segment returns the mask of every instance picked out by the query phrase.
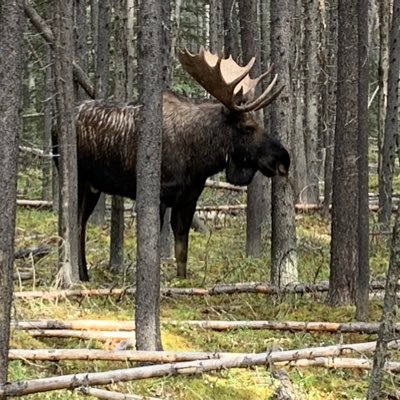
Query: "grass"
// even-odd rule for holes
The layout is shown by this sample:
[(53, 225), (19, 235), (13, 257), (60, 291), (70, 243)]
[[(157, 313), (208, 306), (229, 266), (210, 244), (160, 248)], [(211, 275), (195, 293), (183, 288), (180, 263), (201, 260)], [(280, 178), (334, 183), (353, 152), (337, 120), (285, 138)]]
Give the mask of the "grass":
[[(349, 322), (354, 319), (354, 306), (331, 308), (324, 304), (324, 295), (305, 296), (293, 295), (281, 298), (255, 294), (244, 294), (227, 296), (168, 298), (162, 300), (162, 319), (252, 319)], [(162, 285), (186, 287), (209, 286), (219, 282), (259, 281), (268, 279), (270, 266), (269, 251), (269, 238), (265, 237), (262, 259), (247, 259), (244, 254), (245, 231), (243, 216), (229, 221), (224, 228), (214, 228), (209, 236), (191, 232), (188, 281), (180, 281), (175, 276), (175, 266), (162, 265)], [(278, 382), (272, 376), (270, 367), (258, 367), (247, 370), (231, 370), (197, 376), (160, 378), (108, 386), (114, 390), (171, 399), (193, 400), (198, 399), (271, 399)], [(375, 335), (348, 334), (343, 336), (327, 334), (240, 330), (228, 332), (214, 332), (197, 328), (177, 327), (166, 325), (161, 333), (165, 350), (248, 352), (261, 352), (273, 348), (292, 349), (323, 345), (373, 340)], [(54, 285), (57, 268), (57, 217), (54, 213), (20, 208), (17, 215), (16, 248), (54, 243), (54, 251), (38, 261), (17, 261), (16, 268), (29, 267), (35, 269), (36, 280), (21, 287), (16, 282), (16, 290), (46, 289)], [(55, 318), (60, 319), (133, 319), (134, 300), (125, 295), (122, 299), (112, 298), (50, 301), (40, 300), (18, 300), (15, 304), (13, 317), (19, 319)], [(353, 370), (330, 370), (322, 368), (297, 369), (288, 367), (287, 372), (304, 399), (364, 399), (368, 382), (368, 372)], [(131, 220), (126, 220), (125, 258), (126, 267), (124, 275), (116, 276), (108, 271), (109, 227), (89, 226), (87, 246), (91, 280), (87, 287), (119, 287), (134, 283), (135, 247), (134, 226)], [(302, 214), (297, 217), (297, 230), (299, 238), (299, 272), (301, 281), (327, 280), (329, 276), (329, 224), (323, 217)], [(133, 366), (133, 363), (81, 362), (56, 362), (37, 363), (13, 361), (10, 366), (10, 381), (87, 371), (100, 371)], [(11, 344), (13, 348), (113, 348), (116, 342), (108, 342), (40, 338), (35, 340), (25, 332), (13, 331)], [(371, 243), (371, 265), (373, 277), (384, 277), (388, 262), (388, 249), (385, 241), (373, 239)], [(77, 392), (60, 391), (27, 396), (31, 399), (76, 399), (84, 397)], [(381, 318), (382, 302), (370, 301), (371, 320), (377, 321)], [(392, 389), (399, 384), (395, 377), (387, 375), (386, 388)]]

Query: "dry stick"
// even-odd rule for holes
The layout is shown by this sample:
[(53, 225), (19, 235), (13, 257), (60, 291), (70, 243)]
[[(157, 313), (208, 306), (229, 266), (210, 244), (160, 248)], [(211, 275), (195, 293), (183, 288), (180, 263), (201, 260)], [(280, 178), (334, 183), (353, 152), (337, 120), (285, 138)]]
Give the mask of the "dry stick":
[(218, 182), (207, 178), (205, 186), (207, 187), (221, 189), (229, 190), (233, 191), (244, 192), (248, 191), (246, 186), (238, 186), (234, 185), (224, 182)]
[(31, 208), (36, 208), (51, 209), (52, 205), (52, 201), (38, 200), (31, 200), (17, 199), (17, 205)]
[(13, 280), (19, 280), (23, 281), (32, 279), (33, 277), (33, 273), (29, 271), (17, 271), (13, 273)]
[(160, 398), (156, 398), (147, 396), (141, 396), (129, 394), (123, 394), (118, 392), (106, 390), (90, 387), (80, 387), (79, 390), (82, 394), (95, 397), (106, 400), (161, 400)]
[[(259, 365), (268, 365), (276, 362), (303, 359), (313, 359), (318, 357), (339, 356), (352, 352), (374, 351), (376, 347), (376, 342), (367, 342), (369, 343), (350, 344), (309, 348), (298, 350), (265, 353), (223, 358), (218, 360), (207, 360), (191, 362), (185, 362), (141, 367), (94, 373), (84, 373), (15, 382), (0, 386), (0, 395), (15, 396), (20, 396), (35, 393), (68, 388), (73, 389), (81, 386), (96, 385), (106, 385), (112, 383), (129, 381), (154, 377), (173, 376), (184, 374), (196, 374), (229, 368), (246, 368)], [(389, 347), (400, 348), (400, 340), (388, 342)]]
[[(25, 14), (30, 20), (32, 24), (35, 28), (49, 44), (54, 44), (54, 36), (52, 31), (43, 19), (29, 3), (27, 0), (24, 0), (24, 10)], [(89, 97), (94, 98), (95, 96), (95, 91), (93, 86), (88, 76), (77, 63), (73, 60), (73, 69), (74, 77), (89, 96)]]
[[(235, 284), (219, 284), (211, 288), (162, 288), (162, 294), (165, 296), (203, 296), (229, 294), (251, 293), (270, 294), (301, 294), (319, 292), (327, 292), (329, 285), (327, 281), (316, 283), (290, 284), (280, 288), (275, 285), (263, 282), (233, 283)], [(29, 299), (38, 298), (52, 300), (65, 297), (74, 297), (97, 296), (107, 297), (112, 295), (117, 296), (121, 296), (125, 294), (133, 295), (135, 292), (135, 288), (130, 288), (126, 289), (81, 289), (53, 291), (26, 291), (14, 292), (14, 298)], [(384, 282), (375, 281), (370, 283), (370, 290), (383, 290), (385, 286)]]
[[(288, 331), (346, 333), (364, 333), (373, 334), (378, 332), (380, 324), (377, 322), (372, 322), (368, 323), (362, 322), (338, 323), (334, 322), (312, 322), (290, 321), (250, 321), (252, 320), (240, 321), (208, 320), (195, 320), (169, 321), (167, 320), (162, 323), (166, 325), (183, 326), (187, 325), (207, 329), (222, 331), (236, 329), (248, 329)], [(81, 320), (29, 320), (27, 321), (12, 321), (11, 326), (20, 330), (85, 330), (94, 331), (98, 330), (107, 331), (131, 331), (135, 330), (135, 325), (133, 321)], [(393, 332), (400, 332), (400, 323), (396, 323), (393, 328)]]

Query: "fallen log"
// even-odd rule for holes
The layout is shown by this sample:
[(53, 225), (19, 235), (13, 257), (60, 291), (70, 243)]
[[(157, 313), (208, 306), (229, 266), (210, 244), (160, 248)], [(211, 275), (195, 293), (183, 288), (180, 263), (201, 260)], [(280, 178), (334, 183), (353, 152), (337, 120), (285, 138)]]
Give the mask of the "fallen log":
[[(338, 333), (364, 333), (373, 334), (378, 333), (380, 325), (378, 322), (372, 322), (368, 323), (362, 322), (338, 323), (332, 322), (312, 322), (290, 321), (216, 321), (210, 320), (200, 321), (191, 320), (187, 321), (171, 321), (166, 324), (171, 324), (176, 326), (185, 325), (195, 326), (203, 329), (207, 329), (221, 331), (236, 329), (276, 330), (283, 331), (321, 332)], [(400, 323), (394, 325), (394, 332), (400, 332)]]
[[(226, 284), (219, 284), (210, 288), (161, 288), (162, 295), (167, 297), (178, 296), (203, 296), (229, 294), (254, 293), (267, 294), (302, 294), (328, 291), (329, 284), (326, 280), (318, 283), (313, 283), (291, 284), (281, 287), (265, 282), (254, 282)], [(120, 289), (114, 288), (112, 289), (78, 289), (51, 291), (26, 291), (14, 292), (14, 298), (29, 299), (38, 298), (52, 300), (61, 298), (95, 296), (103, 297), (112, 296), (135, 295), (135, 288)], [(385, 281), (374, 281), (370, 283), (370, 290), (383, 290), (385, 287)], [(398, 284), (398, 289), (400, 288), (400, 284)]]
[[(322, 367), (336, 369), (340, 368), (349, 369), (362, 369), (371, 370), (373, 365), (373, 360), (369, 359), (348, 358), (338, 357), (318, 357), (314, 359), (301, 359), (293, 361), (278, 362), (273, 365), (279, 366), (302, 367)], [(385, 370), (389, 372), (400, 372), (400, 362), (387, 361), (385, 364)]]
[(94, 340), (131, 340), (135, 338), (135, 333), (127, 331), (98, 331), (78, 330), (56, 329), (42, 329), (40, 330), (30, 330), (29, 334), (34, 337), (49, 337), (68, 338), (72, 338)]
[(19, 330), (48, 330), (52, 329), (87, 330), (119, 331), (131, 331), (135, 329), (135, 323), (132, 321), (99, 320), (72, 320), (68, 321), (64, 320), (28, 320), (20, 321), (14, 320), (10, 322), (12, 327)]
[(108, 400), (161, 400), (160, 398), (156, 398), (147, 396), (141, 396), (129, 394), (123, 394), (118, 392), (106, 390), (90, 387), (83, 386), (78, 389), (82, 394), (95, 397), (99, 399)]
[[(303, 359), (314, 359), (318, 357), (334, 357), (353, 352), (358, 352), (374, 351), (376, 347), (376, 342), (353, 344), (343, 344), (332, 346), (308, 348), (299, 350), (279, 351), (256, 354), (250, 354), (213, 360), (205, 360), (190, 362), (171, 363), (160, 365), (156, 365), (94, 373), (85, 373), (75, 374), (8, 383), (0, 386), (0, 396), (18, 396), (67, 388), (72, 389), (82, 386), (95, 385), (106, 385), (112, 383), (166, 376), (197, 374), (231, 368), (246, 368), (259, 365), (269, 365), (276, 362)], [(388, 342), (388, 347), (400, 349), (400, 340)]]
[(134, 362), (169, 363), (200, 360), (219, 359), (226, 357), (234, 357), (246, 354), (245, 353), (203, 352), (185, 352), (163, 351), (145, 351), (123, 350), (108, 350), (86, 349), (32, 349), (28, 350), (24, 349), (9, 349), (9, 360), (16, 360), (43, 361), (60, 361), (64, 360), (73, 361), (128, 361)]
[[(253, 321), (249, 320), (243, 321), (209, 320), (195, 320), (169, 321), (162, 321), (163, 325), (184, 326), (195, 326), (200, 328), (221, 331), (237, 329), (268, 330), (290, 331), (313, 332), (344, 333), (362, 333), (373, 334), (378, 333), (380, 325), (378, 322), (353, 322), (347, 323), (325, 322), (285, 321)], [(103, 331), (131, 331), (135, 330), (135, 325), (133, 321), (80, 320), (29, 320), (27, 321), (12, 321), (11, 326), (19, 330), (85, 330), (94, 331), (98, 330)], [(396, 323), (393, 328), (394, 332), (400, 332), (400, 323)]]

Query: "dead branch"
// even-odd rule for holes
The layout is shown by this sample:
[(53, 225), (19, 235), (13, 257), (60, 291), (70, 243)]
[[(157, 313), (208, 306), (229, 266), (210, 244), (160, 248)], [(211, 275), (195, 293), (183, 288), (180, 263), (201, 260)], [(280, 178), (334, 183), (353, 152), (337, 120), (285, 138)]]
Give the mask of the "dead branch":
[(40, 157), (49, 158), (53, 158), (54, 156), (53, 154), (44, 152), (43, 150), (38, 148), (33, 147), (21, 146), (20, 144), (19, 149), (20, 151), (27, 152), (36, 155)]
[[(205, 296), (229, 294), (254, 293), (265, 294), (302, 294), (328, 291), (329, 284), (326, 280), (316, 283), (289, 284), (280, 288), (278, 286), (264, 282), (255, 282), (224, 284), (219, 284), (211, 288), (161, 288), (162, 295), (167, 297), (178, 296)], [(114, 288), (112, 289), (79, 289), (52, 291), (30, 291), (14, 292), (14, 298), (28, 299), (39, 298), (51, 300), (70, 297), (82, 297), (97, 296), (101, 297), (131, 295), (135, 294), (135, 288), (120, 289)], [(370, 290), (383, 290), (385, 286), (384, 281), (374, 281), (370, 283)], [(400, 289), (399, 283), (397, 289)]]
[(20, 206), (32, 208), (51, 209), (52, 205), (52, 201), (38, 200), (31, 200), (17, 199), (17, 205)]
[(24, 281), (29, 280), (33, 278), (33, 273), (29, 271), (17, 271), (13, 273), (13, 280), (17, 280)]
[[(237, 329), (268, 330), (291, 331), (314, 332), (347, 333), (366, 333), (371, 334), (378, 333), (380, 324), (376, 322), (372, 322), (368, 323), (362, 322), (338, 323), (334, 322), (312, 322), (290, 321), (250, 321), (252, 320), (240, 321), (208, 320), (188, 320), (176, 321), (172, 320), (170, 321), (163, 321), (164, 325), (184, 326), (186, 325), (199, 327), (200, 328), (221, 331)], [(12, 321), (10, 326), (20, 330), (62, 330), (115, 331), (131, 331), (135, 330), (135, 325), (133, 321), (82, 320), (29, 320), (27, 321)], [(393, 328), (392, 332), (400, 332), (400, 323), (396, 323)]]
[[(275, 362), (290, 361), (301, 359), (314, 359), (318, 357), (334, 357), (353, 352), (358, 352), (374, 351), (376, 347), (376, 342), (353, 344), (344, 344), (332, 346), (308, 348), (297, 350), (271, 352), (228, 357), (216, 360), (206, 360), (191, 362), (184, 362), (150, 366), (93, 373), (84, 373), (22, 381), (0, 385), (0, 395), (13, 396), (20, 396), (35, 393), (63, 389), (73, 389), (81, 386), (96, 385), (106, 385), (112, 383), (129, 381), (153, 377), (172, 376), (184, 374), (197, 374), (229, 368), (246, 368), (258, 365), (268, 365)], [(400, 340), (388, 342), (388, 347), (400, 349)]]
[(245, 192), (247, 191), (247, 187), (245, 186), (238, 186), (234, 185), (224, 182), (218, 182), (213, 180), (207, 179), (206, 182), (205, 186), (208, 187), (213, 188), (222, 189), (240, 192)]
[(99, 399), (108, 400), (161, 400), (160, 398), (156, 398), (147, 396), (141, 396), (129, 394), (123, 394), (118, 392), (106, 390), (90, 387), (80, 387), (79, 390), (82, 394), (95, 397)]
[[(54, 36), (52, 31), (45, 21), (36, 11), (30, 4), (28, 0), (24, 0), (24, 10), (25, 14), (29, 19), (37, 31), (41, 34), (45, 41), (51, 45), (54, 43)], [(73, 72), (75, 78), (88, 95), (89, 97), (94, 98), (95, 96), (95, 89), (86, 73), (82, 69), (74, 60), (73, 63)]]
[(41, 246), (37, 247), (30, 247), (22, 249), (17, 250), (14, 254), (14, 258), (16, 259), (25, 258), (33, 256), (34, 257), (43, 256), (49, 254), (51, 250), (51, 246)]

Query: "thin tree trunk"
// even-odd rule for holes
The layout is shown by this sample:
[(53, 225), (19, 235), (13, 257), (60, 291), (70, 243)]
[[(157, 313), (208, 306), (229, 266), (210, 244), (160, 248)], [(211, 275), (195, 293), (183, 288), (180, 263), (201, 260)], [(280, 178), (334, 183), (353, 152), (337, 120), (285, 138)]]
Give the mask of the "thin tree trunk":
[(56, 12), (56, 24), (55, 71), (57, 95), (56, 99), (58, 111), (58, 141), (60, 152), (59, 160), (60, 194), (59, 226), (60, 236), (64, 239), (60, 249), (61, 270), (60, 281), (62, 286), (68, 287), (79, 281), (78, 258), (78, 247), (77, 186), (77, 160), (76, 137), (74, 114), (74, 103), (73, 70), (72, 63), (74, 51), (73, 28), (72, 22), (73, 14), (73, 0), (58, 1)]
[(236, 29), (237, 23), (237, 19), (236, 0), (223, 0), (223, 16), (224, 38), (224, 48), (226, 56), (232, 55), (232, 57), (236, 60), (238, 59), (240, 52), (238, 40), (238, 35)]
[[(267, 179), (257, 172), (252, 181), (248, 186), (247, 196), (246, 243), (246, 256), (261, 258), (262, 245), (261, 240), (262, 228), (264, 219), (266, 198), (264, 181)], [(241, 31), (242, 52), (243, 64), (247, 64), (252, 57), (256, 57), (256, 62), (252, 70), (253, 77), (261, 76), (261, 69), (258, 26), (257, 21), (257, 0), (239, 0), (239, 16)]]
[(136, 205), (137, 213), (137, 225), (136, 312), (135, 316), (136, 326), (136, 347), (140, 350), (153, 350), (162, 349), (160, 329), (160, 255), (159, 248), (160, 226), (160, 214), (159, 210), (160, 194), (162, 120), (162, 44), (162, 17), (161, 2), (153, 0), (140, 3), (139, 16), (139, 76), (139, 98), (142, 105), (139, 115), (138, 130), (137, 169), (138, 173)]
[(326, 70), (327, 80), (326, 84), (327, 98), (326, 110), (325, 147), (324, 174), (324, 189), (323, 214), (328, 218), (331, 203), (332, 195), (333, 163), (334, 145), (334, 134), (336, 119), (336, 101), (337, 79), (337, 51), (338, 29), (337, 0), (330, 0), (328, 4), (328, 8), (327, 57), (327, 66)]
[(399, 78), (400, 70), (400, 33), (399, 29), (400, 21), (400, 17), (397, 13), (398, 2), (394, 0), (392, 24), (390, 31), (390, 47), (389, 51), (390, 59), (388, 77), (388, 90), (387, 107), (385, 123), (385, 132), (383, 140), (382, 161), (379, 191), (379, 202), (380, 210), (378, 216), (378, 220), (385, 231), (390, 225), (390, 221), (392, 205), (393, 178), (394, 170), (396, 141), (398, 133)]
[[(96, 70), (96, 98), (105, 99), (108, 97), (109, 87), (109, 51), (110, 29), (111, 7), (110, 0), (102, 0), (98, 2), (97, 43), (96, 51), (97, 49)], [(89, 220), (97, 225), (103, 225), (105, 221), (105, 207), (106, 197), (104, 193), (102, 193), (92, 214)]]
[[(271, 106), (271, 126), (272, 134), (277, 137), (290, 149), (292, 134), (292, 95), (289, 83), (291, 79), (290, 73), (292, 26), (293, 9), (294, 5), (291, 0), (286, 0), (278, 2), (271, 2), (271, 58), (281, 82), (288, 83), (277, 100)], [(296, 282), (298, 278), (297, 263), (297, 253), (295, 219), (294, 199), (292, 187), (287, 179), (275, 176), (272, 180), (272, 232), (271, 255), (271, 281), (280, 286), (292, 282)]]
[(210, 19), (209, 17), (210, 25), (209, 23), (210, 33), (209, 37), (210, 39), (210, 50), (212, 53), (221, 54), (223, 47), (223, 36), (221, 33), (223, 30), (223, 7), (222, 0), (210, 0)]
[[(0, 385), (6, 384), (8, 373), (8, 356), (10, 332), (10, 318), (13, 293), (13, 272), (15, 229), (17, 184), (17, 167), (18, 151), (17, 136), (20, 126), (20, 118), (22, 87), (23, 63), (23, 15), (22, 2), (14, 0), (0, 3), (0, 31), (1, 35), (0, 50), (2, 57), (0, 65), (0, 85), (1, 89), (0, 104), (0, 198), (0, 339)], [(0, 399), (6, 399), (5, 394), (0, 394)]]
[(369, 85), (368, 62), (369, 59), (368, 54), (368, 0), (359, 0), (358, 3), (358, 197), (358, 248), (358, 269), (356, 301), (356, 318), (360, 321), (364, 321), (368, 319), (369, 281), (369, 185), (368, 187), (369, 180), (368, 175), (369, 171), (368, 164), (368, 89)]
[(330, 265), (330, 288), (328, 294), (328, 303), (332, 306), (355, 303), (356, 295), (356, 283), (358, 267), (358, 214), (359, 206), (358, 183), (358, 8), (356, 3), (349, 3), (343, 0), (338, 1), (338, 80), (335, 137), (335, 146), (333, 188), (331, 256)]
[[(114, 38), (114, 85), (114, 96), (116, 101), (122, 103), (127, 101), (127, 95), (126, 91), (127, 81), (127, 42), (125, 26), (126, 4), (126, 0), (113, 0), (114, 18), (113, 22)], [(109, 269), (119, 274), (122, 272), (124, 255), (124, 199), (119, 196), (112, 196), (111, 207), (111, 224)]]
[[(388, 343), (393, 336), (394, 332), (394, 322), (396, 315), (396, 306), (397, 302), (396, 293), (397, 282), (400, 276), (400, 206), (397, 212), (395, 224), (393, 231), (390, 260), (387, 275), (383, 314), (378, 338), (372, 373), (370, 379), (370, 383), (367, 400), (376, 400), (380, 399), (384, 368), (387, 356)], [(399, 15), (400, 9), (400, 5), (398, 0), (394, 0), (394, 15)]]

